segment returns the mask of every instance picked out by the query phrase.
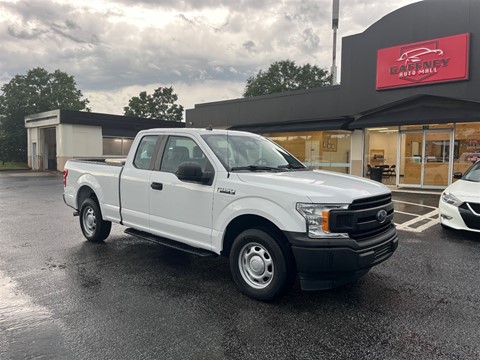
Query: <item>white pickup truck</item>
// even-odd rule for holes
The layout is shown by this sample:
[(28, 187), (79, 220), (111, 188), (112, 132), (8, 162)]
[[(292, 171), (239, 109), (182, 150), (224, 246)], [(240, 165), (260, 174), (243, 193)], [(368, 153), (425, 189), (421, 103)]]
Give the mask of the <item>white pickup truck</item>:
[(202, 256), (228, 255), (233, 278), (242, 292), (255, 299), (266, 301), (273, 300), (289, 288), (298, 274), (302, 290), (329, 289), (355, 280), (392, 255), (398, 244), (397, 232), (392, 222), (394, 209), (389, 189), (380, 183), (366, 179), (333, 172), (309, 170), (291, 154), (268, 139), (254, 134), (233, 131), (202, 129), (153, 129), (139, 132), (125, 161), (117, 162), (86, 160), (69, 160), (64, 169), (64, 202), (75, 210), (74, 215), (79, 215), (81, 230), (88, 241), (102, 241), (108, 237), (112, 222), (127, 226), (126, 233)]

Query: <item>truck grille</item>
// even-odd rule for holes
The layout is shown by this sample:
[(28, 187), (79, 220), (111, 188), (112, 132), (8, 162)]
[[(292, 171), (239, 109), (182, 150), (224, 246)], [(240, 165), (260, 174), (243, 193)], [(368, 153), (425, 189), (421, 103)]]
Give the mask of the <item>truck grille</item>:
[(348, 233), (350, 237), (358, 241), (363, 241), (382, 234), (388, 231), (392, 228), (392, 224), (394, 209), (390, 194), (356, 200), (350, 205), (348, 210), (332, 210), (330, 213), (330, 228), (332, 232)]

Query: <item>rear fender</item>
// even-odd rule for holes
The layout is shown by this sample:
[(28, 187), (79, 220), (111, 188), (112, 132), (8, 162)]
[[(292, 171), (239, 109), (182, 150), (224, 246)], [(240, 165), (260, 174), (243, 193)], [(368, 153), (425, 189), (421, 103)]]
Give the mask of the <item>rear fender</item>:
[(95, 177), (89, 174), (83, 174), (78, 178), (77, 183), (77, 187), (76, 208), (80, 210), (83, 200), (87, 197), (92, 197), (90, 196), (85, 196), (86, 190), (90, 189), (90, 192), (94, 194), (98, 201), (102, 214), (104, 213), (103, 208), (104, 197), (103, 192), (98, 182)]

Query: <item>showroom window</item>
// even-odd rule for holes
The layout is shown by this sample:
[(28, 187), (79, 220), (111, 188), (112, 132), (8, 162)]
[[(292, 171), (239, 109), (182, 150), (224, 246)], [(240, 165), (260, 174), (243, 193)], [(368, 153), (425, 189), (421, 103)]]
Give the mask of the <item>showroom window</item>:
[(284, 148), (295, 156), (307, 166), (313, 169), (318, 169), (329, 170), (344, 173), (349, 173), (350, 163), (351, 131), (335, 130), (337, 131), (321, 131), (301, 132), (279, 133), (269, 133), (264, 135)]
[(127, 138), (107, 137), (103, 137), (103, 156), (127, 156), (131, 146), (133, 142), (133, 138)]
[(480, 159), (480, 123), (455, 123), (455, 148), (453, 172), (460, 172), (464, 173), (476, 160)]
[(370, 128), (365, 130), (365, 139), (364, 166), (364, 176), (371, 177), (371, 168), (382, 168), (382, 181), (388, 180), (394, 183), (394, 178), (396, 174), (397, 158), (398, 132), (398, 127), (379, 127), (375, 128)]

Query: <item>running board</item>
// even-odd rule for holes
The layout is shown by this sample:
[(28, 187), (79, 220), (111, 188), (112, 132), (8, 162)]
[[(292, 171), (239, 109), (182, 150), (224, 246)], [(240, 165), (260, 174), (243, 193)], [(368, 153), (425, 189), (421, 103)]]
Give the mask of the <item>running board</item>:
[(190, 246), (186, 244), (175, 241), (161, 237), (145, 232), (141, 231), (131, 228), (127, 228), (124, 232), (129, 235), (135, 236), (147, 241), (157, 244), (163, 245), (171, 248), (185, 252), (202, 257), (215, 257), (218, 255), (213, 252), (203, 249)]

